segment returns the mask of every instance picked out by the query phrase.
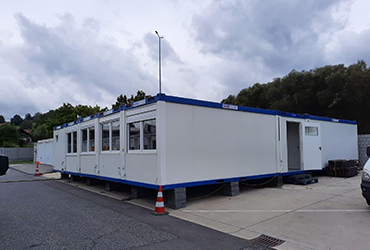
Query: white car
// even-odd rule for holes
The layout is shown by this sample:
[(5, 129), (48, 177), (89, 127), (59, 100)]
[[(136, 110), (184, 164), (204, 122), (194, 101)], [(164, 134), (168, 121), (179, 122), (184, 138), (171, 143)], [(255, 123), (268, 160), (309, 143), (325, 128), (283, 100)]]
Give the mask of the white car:
[[(362, 194), (364, 198), (365, 198), (368, 205), (370, 206), (370, 160), (368, 160), (365, 164), (363, 169), (361, 186)], [(370, 156), (370, 147), (367, 147), (367, 149), (366, 153), (369, 158)]]

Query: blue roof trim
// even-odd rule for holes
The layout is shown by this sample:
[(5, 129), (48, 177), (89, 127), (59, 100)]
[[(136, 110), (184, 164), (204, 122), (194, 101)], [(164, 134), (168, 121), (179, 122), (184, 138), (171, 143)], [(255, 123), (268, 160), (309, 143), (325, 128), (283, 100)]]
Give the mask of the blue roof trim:
[(336, 119), (325, 117), (316, 116), (307, 114), (297, 114), (293, 113), (274, 110), (247, 107), (213, 102), (172, 96), (168, 96), (164, 94), (157, 94), (156, 96), (145, 99), (126, 105), (122, 105), (114, 109), (109, 110), (104, 112), (97, 113), (89, 117), (80, 118), (75, 121), (58, 126), (53, 128), (55, 130), (61, 129), (70, 126), (89, 120), (116, 113), (122, 111), (132, 109), (159, 101), (171, 102), (174, 103), (190, 105), (222, 109), (255, 113), (271, 115), (278, 115), (284, 117), (289, 117), (301, 119), (308, 119), (322, 121), (341, 123), (350, 124), (357, 124), (357, 122), (348, 120), (340, 119)]
[(200, 100), (184, 98), (180, 97), (168, 96), (162, 94), (160, 98), (162, 101), (175, 103), (191, 105), (207, 107), (213, 108), (226, 109), (231, 110), (248, 112), (265, 114), (274, 115), (278, 115), (279, 111), (263, 109), (240, 106), (225, 104), (219, 103)]
[(346, 120), (342, 119), (337, 119), (326, 117), (317, 116), (308, 114), (298, 114), (286, 112), (278, 111), (281, 113), (278, 115), (285, 117), (291, 117), (301, 119), (307, 119), (323, 121), (338, 123), (355, 124), (357, 124), (357, 121)]
[(318, 120), (323, 121), (333, 122), (340, 123), (353, 124), (357, 124), (357, 121), (346, 120), (342, 119), (337, 119), (325, 117), (316, 116), (312, 115), (307, 115), (308, 119)]
[(65, 171), (54, 169), (54, 171), (59, 172), (63, 174), (68, 174), (81, 177), (90, 178), (107, 181), (113, 182), (130, 185), (135, 186), (142, 187), (150, 189), (158, 190), (159, 186), (159, 185), (150, 184), (146, 183), (132, 181), (116, 178), (107, 177), (96, 175), (80, 173), (73, 172), (69, 171)]
[(111, 109), (107, 111), (97, 113), (93, 115), (83, 118), (79, 118), (75, 121), (74, 121), (57, 126), (53, 127), (53, 130), (58, 130), (66, 127), (75, 125), (79, 123), (91, 120), (97, 118), (113, 114), (126, 110), (139, 107), (145, 105), (153, 103), (159, 100), (160, 96), (159, 93), (157, 96), (151, 97), (135, 102), (125, 105), (123, 104), (118, 107)]

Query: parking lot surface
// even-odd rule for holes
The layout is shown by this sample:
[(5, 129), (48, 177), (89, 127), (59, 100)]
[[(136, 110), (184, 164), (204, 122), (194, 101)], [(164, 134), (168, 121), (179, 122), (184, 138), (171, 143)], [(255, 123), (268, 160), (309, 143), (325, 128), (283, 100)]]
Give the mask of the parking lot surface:
[[(285, 184), (279, 188), (275, 187), (263, 188), (240, 185), (240, 195), (233, 197), (224, 196), (221, 192), (217, 192), (207, 197), (187, 200), (187, 207), (177, 210), (166, 208), (170, 215), (221, 231), (248, 240), (252, 240), (262, 235), (271, 237), (281, 243), (273, 248), (283, 250), (296, 249), (300, 250), (315, 249), (369, 249), (368, 239), (370, 220), (370, 208), (362, 197), (360, 188), (361, 174), (354, 177), (346, 178), (320, 176), (318, 183), (304, 186), (289, 184)], [(64, 183), (88, 190), (120, 200), (126, 200), (130, 203), (153, 210), (155, 202), (155, 197), (151, 197), (129, 200), (129, 192), (112, 191), (112, 192), (105, 191), (104, 185), (87, 186), (85, 182), (71, 182), (67, 180), (60, 180)]]

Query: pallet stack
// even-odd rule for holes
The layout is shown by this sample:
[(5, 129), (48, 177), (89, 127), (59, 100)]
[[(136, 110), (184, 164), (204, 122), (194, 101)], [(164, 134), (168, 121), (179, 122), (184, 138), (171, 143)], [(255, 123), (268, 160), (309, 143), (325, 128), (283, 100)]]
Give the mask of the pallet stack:
[(326, 173), (328, 176), (343, 177), (350, 177), (355, 176), (358, 174), (359, 162), (358, 160), (346, 160), (338, 159), (336, 160), (329, 160), (328, 163), (329, 163), (327, 167), (326, 168)]

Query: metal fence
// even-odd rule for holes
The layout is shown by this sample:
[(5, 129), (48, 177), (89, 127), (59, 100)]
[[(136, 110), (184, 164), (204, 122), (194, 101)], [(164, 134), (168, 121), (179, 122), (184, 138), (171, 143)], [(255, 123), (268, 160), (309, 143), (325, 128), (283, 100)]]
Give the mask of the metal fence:
[(34, 159), (34, 148), (0, 148), (0, 153), (4, 154), (8, 156), (10, 162), (15, 161), (33, 161)]

